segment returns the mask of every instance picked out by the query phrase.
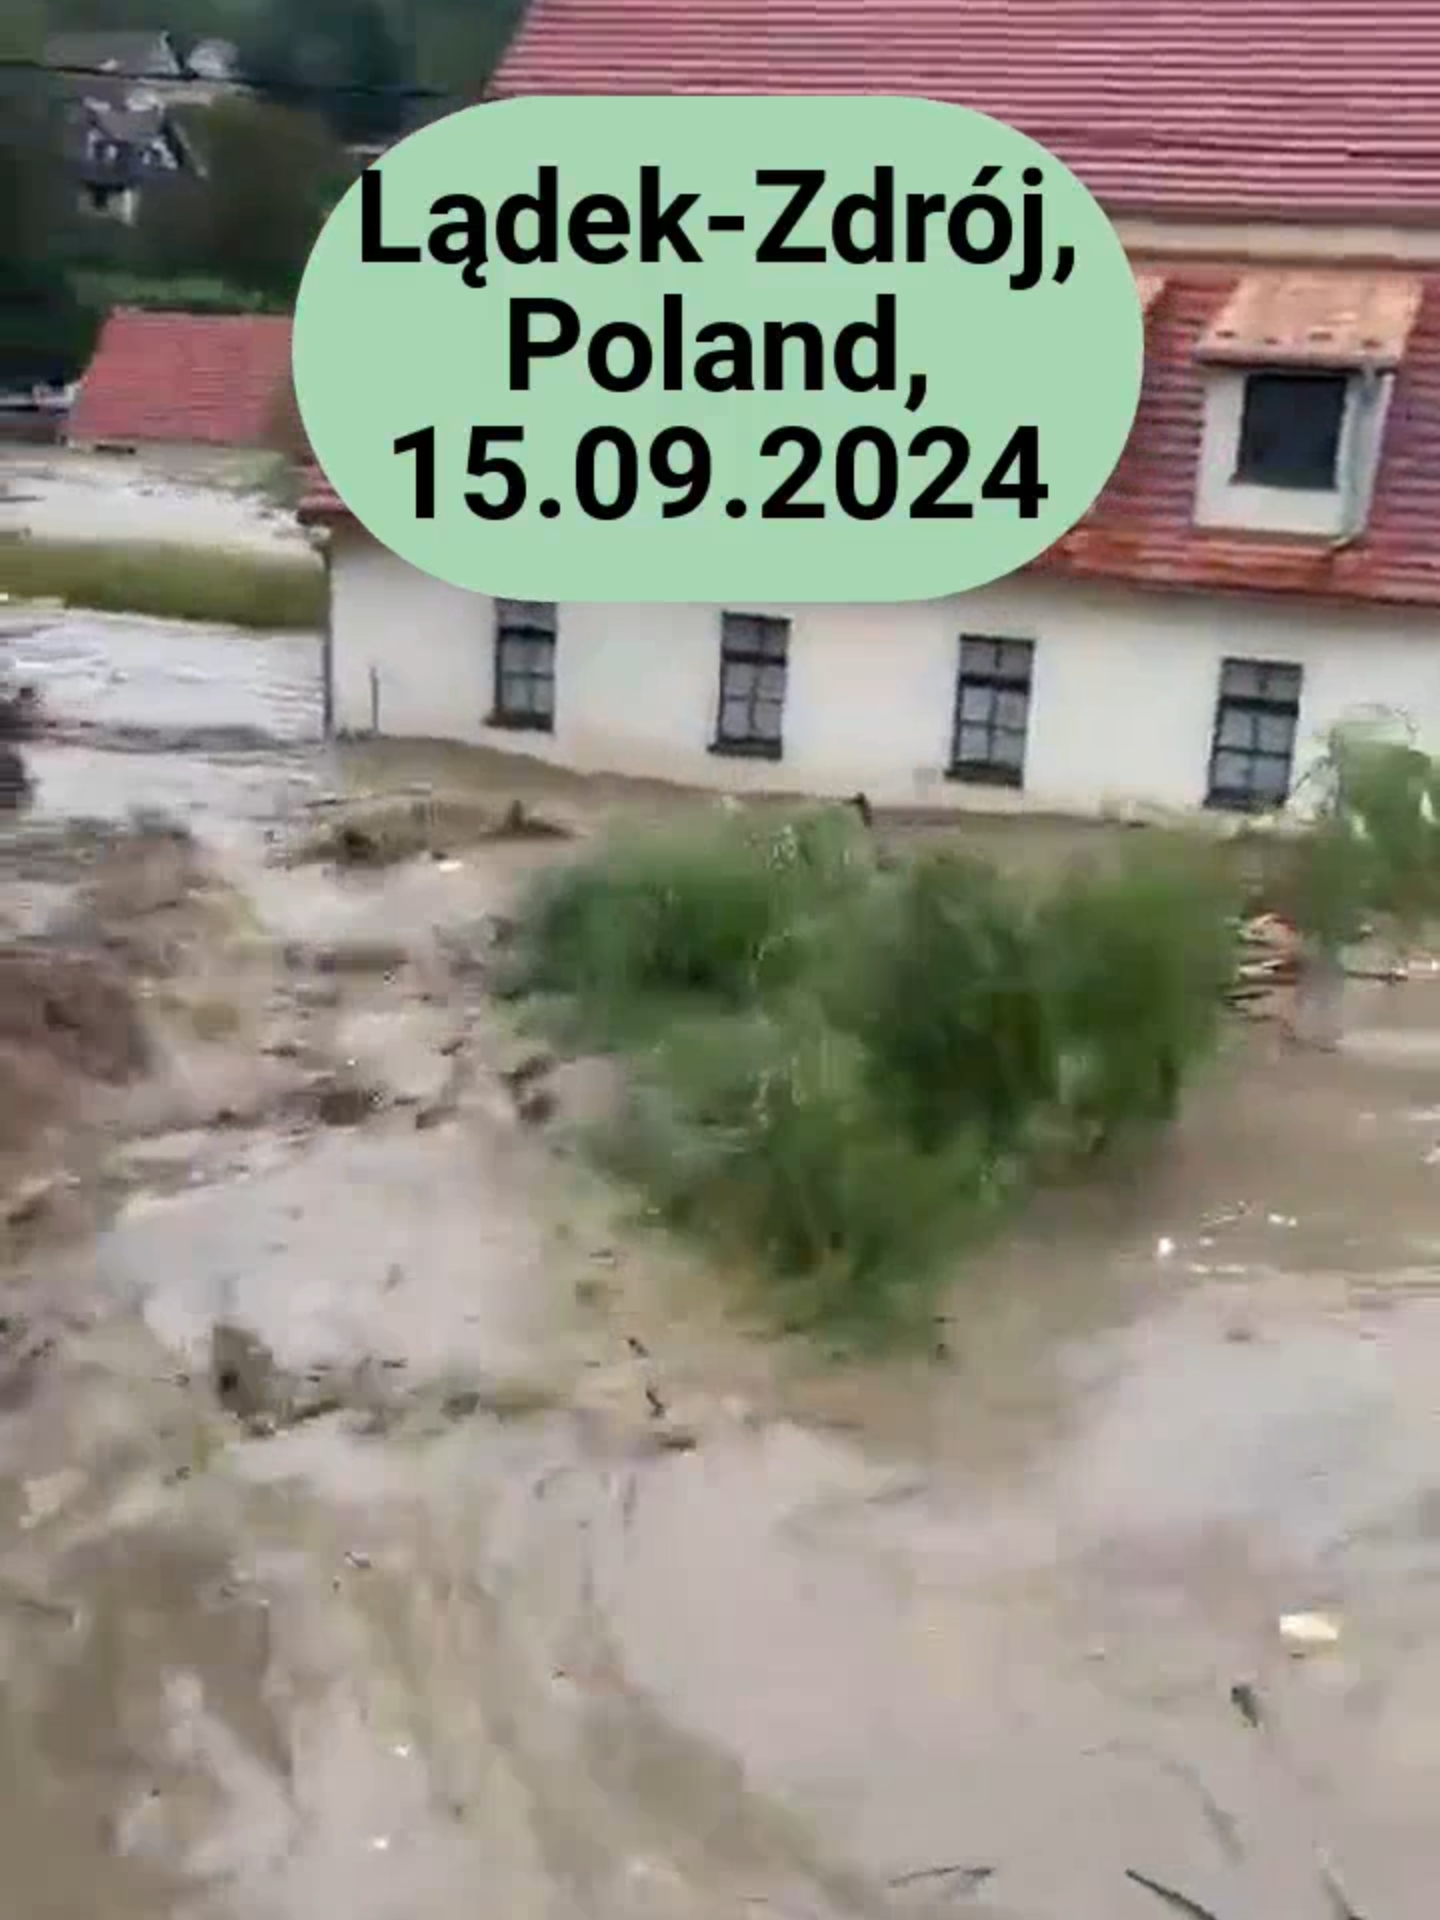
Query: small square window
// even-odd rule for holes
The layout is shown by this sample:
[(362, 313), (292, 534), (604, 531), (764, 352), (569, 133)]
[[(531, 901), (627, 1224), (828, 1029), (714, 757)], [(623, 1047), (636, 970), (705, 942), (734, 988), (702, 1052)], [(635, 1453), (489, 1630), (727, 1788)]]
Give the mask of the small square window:
[(499, 600), (495, 604), (494, 653), (494, 705), (486, 724), (520, 730), (553, 732), (555, 707), (556, 644), (559, 614), (554, 604)]
[(1310, 371), (1270, 371), (1250, 374), (1245, 383), (1235, 478), (1238, 484), (1312, 492), (1335, 491), (1340, 444), (1349, 384), (1348, 374)]
[(1302, 676), (1299, 666), (1257, 661), (1227, 660), (1222, 664), (1214, 727), (1207, 800), (1212, 808), (1242, 812), (1267, 811), (1283, 805), (1290, 792), (1300, 707)]
[(965, 635), (961, 638), (952, 735), (950, 777), (964, 782), (1020, 788), (1023, 780), (1033, 673), (1034, 643)]
[(783, 618), (725, 613), (721, 617), (721, 652), (717, 734), (711, 750), (723, 754), (779, 759), (783, 752), (783, 713), (787, 684), (790, 623)]

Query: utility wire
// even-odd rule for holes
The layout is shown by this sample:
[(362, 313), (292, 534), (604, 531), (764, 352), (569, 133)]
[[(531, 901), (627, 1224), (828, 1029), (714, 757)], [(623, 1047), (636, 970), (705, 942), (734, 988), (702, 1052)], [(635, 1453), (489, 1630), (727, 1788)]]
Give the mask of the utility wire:
[(468, 97), (449, 90), (411, 85), (377, 86), (360, 83), (319, 83), (266, 79), (254, 81), (239, 77), (217, 78), (191, 73), (132, 73), (109, 67), (52, 64), (32, 59), (0, 57), (0, 74), (14, 73), (26, 77), (52, 77), (62, 79), (96, 79), (133, 87), (174, 88), (196, 86), (243, 93), (327, 98), (342, 97), (399, 100), (460, 100)]
[[(381, 99), (393, 101), (447, 101), (459, 104), (479, 104), (474, 96), (438, 88), (413, 85), (377, 86), (368, 84), (209, 77), (201, 75), (168, 73), (130, 74), (112, 68), (48, 63), (30, 58), (0, 57), (0, 76), (11, 72), (26, 78), (101, 79), (116, 83), (160, 88), (196, 85), (267, 97)], [(1177, 138), (1144, 125), (1097, 128), (1088, 122), (1027, 122), (1022, 131), (1043, 144), (1074, 142), (1089, 151), (1180, 153), (1208, 152), (1224, 156), (1264, 149), (1252, 126), (1237, 130), (1233, 137), (1198, 131)], [(1347, 141), (1330, 145), (1336, 159), (1344, 163), (1370, 160), (1423, 163), (1440, 167), (1440, 145), (1406, 145), (1380, 141)], [(1291, 148), (1296, 157), (1312, 163), (1314, 149)], [(712, 97), (702, 92), (674, 97)]]

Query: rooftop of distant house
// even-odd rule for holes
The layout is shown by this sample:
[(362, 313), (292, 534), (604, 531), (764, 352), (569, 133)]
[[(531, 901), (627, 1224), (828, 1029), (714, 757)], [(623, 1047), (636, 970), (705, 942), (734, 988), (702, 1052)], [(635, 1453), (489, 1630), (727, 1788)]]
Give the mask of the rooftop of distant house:
[(288, 316), (196, 314), (121, 308), (106, 320), (67, 427), (70, 441), (93, 445), (135, 446), (153, 444), (256, 448), (271, 446), (290, 385), (291, 322)]
[(232, 76), (239, 56), (232, 42), (212, 37), (186, 45), (160, 29), (153, 31), (104, 31), (61, 33), (46, 38), (43, 63), (69, 79), (74, 90), (89, 91), (99, 84), (156, 82), (167, 88), (188, 80), (223, 81)]
[(881, 93), (929, 96), (987, 112), (1041, 141), (1079, 173), (1111, 210), (1225, 217), (1381, 217), (1399, 221), (1440, 217), (1440, 9), (1430, 0), (1104, 0), (708, 0), (534, 0), (494, 84), (497, 95), (693, 93)]
[(52, 35), (46, 39), (44, 54), (45, 65), (82, 77), (106, 72), (128, 78), (178, 77), (183, 70), (168, 35), (162, 30), (147, 31), (79, 31)]

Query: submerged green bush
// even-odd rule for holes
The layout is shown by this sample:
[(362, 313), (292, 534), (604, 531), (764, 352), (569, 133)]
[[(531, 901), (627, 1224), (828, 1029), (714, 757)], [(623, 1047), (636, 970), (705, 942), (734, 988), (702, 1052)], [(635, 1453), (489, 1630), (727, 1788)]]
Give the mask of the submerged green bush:
[(864, 881), (867, 865), (854, 827), (829, 815), (786, 820), (767, 828), (721, 814), (714, 822), (618, 837), (592, 860), (556, 870), (537, 883), (519, 932), (515, 985), (522, 991), (573, 998), (594, 1034), (625, 1034), (662, 1024), (676, 1002), (711, 1001), (735, 1010), (796, 978), (824, 911)]
[(20, 599), (57, 598), (74, 607), (168, 619), (214, 622), (262, 630), (320, 630), (324, 625), (326, 592), (325, 573), (317, 557), (301, 554), (293, 558), (229, 549), (213, 549), (164, 543), (84, 542), (29, 538), (0, 538), (0, 594)]
[(1334, 950), (1355, 937), (1366, 914), (1382, 915), (1407, 933), (1440, 913), (1440, 764), (1392, 726), (1351, 724), (1334, 729), (1314, 772), (1318, 791), (1312, 830), (1295, 844), (1292, 861), (1294, 908), (1299, 925), (1323, 948)]
[(1089, 1152), (1176, 1116), (1182, 1087), (1196, 1063), (1214, 1047), (1226, 987), (1235, 979), (1237, 888), (1218, 860), (1189, 845), (1142, 843), (1125, 860), (1072, 872), (1042, 905), (1035, 922), (1035, 938), (1056, 1051), (1057, 1094), (1078, 1146)]
[(884, 1108), (920, 1152), (931, 1152), (964, 1133), (989, 1157), (1016, 1148), (1035, 1109), (1055, 1093), (1056, 1046), (1029, 904), (1015, 887), (985, 863), (942, 854), (919, 858), (890, 885), (873, 891), (864, 927), (857, 928), (852, 971), (834, 1009), (839, 1022), (862, 1041), (868, 1057), (868, 1077)]
[(733, 1263), (757, 1269), (787, 1327), (819, 1327), (841, 1336), (919, 1323), (936, 1274), (961, 1237), (973, 1237), (1002, 1196), (999, 1173), (966, 1141), (930, 1155), (919, 1154), (875, 1094), (863, 1044), (830, 1026), (812, 998), (794, 994), (774, 1006), (746, 1015), (682, 1024), (637, 1064), (637, 1088), (630, 1125), (618, 1147), (616, 1164), (642, 1182), (651, 1201), (669, 1223), (709, 1240)]
[(605, 1148), (669, 1222), (705, 1236), (770, 1284), (786, 1323), (862, 1328), (909, 1325), (960, 1253), (1060, 1147), (1081, 1154), (1173, 1117), (1184, 1081), (1212, 1044), (1234, 959), (1233, 897), (1213, 859), (1148, 843), (1036, 893), (981, 862), (935, 853), (883, 868), (845, 809), (780, 820), (726, 816), (622, 839), (538, 883), (520, 919), (515, 987), (566, 1016), (586, 1042), (629, 1052), (634, 1095), (629, 1123)]

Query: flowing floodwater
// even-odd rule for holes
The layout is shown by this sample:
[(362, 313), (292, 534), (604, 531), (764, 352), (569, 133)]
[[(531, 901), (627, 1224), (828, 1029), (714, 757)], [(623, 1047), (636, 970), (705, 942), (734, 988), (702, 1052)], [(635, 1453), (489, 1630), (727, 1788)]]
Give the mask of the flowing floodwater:
[[(290, 1920), (324, 1911), (365, 1919), (815, 1920), (896, 1912), (1061, 1920), (1144, 1920), (1171, 1911), (1143, 1879), (1175, 1889), (1221, 1920), (1335, 1920), (1320, 1854), (1366, 1920), (1420, 1920), (1434, 1911), (1440, 1759), (1440, 985), (1353, 989), (1348, 1042), (1333, 1058), (1288, 1052), (1266, 1029), (1240, 1035), (1161, 1152), (1099, 1190), (1056, 1196), (956, 1281), (941, 1358), (836, 1372), (726, 1325), (682, 1257), (641, 1237), (561, 1148), (521, 1126), (488, 1073), (485, 1009), (459, 1009), (420, 964), (350, 983), (329, 1016), (344, 1056), (422, 1105), (443, 1083), (462, 1019), (480, 1065), (469, 1092), (433, 1127), (396, 1105), (351, 1128), (195, 1125), (126, 1146), (126, 1200), (94, 1240), (31, 1254), (13, 1278), (16, 1299), (44, 1300), (59, 1332), (49, 1363), (0, 1412), (0, 1842), (11, 1909), (31, 1920)], [(263, 864), (267, 835), (336, 777), (316, 743), (311, 645), (73, 621), (28, 637), (22, 650), (72, 739), (37, 752), (42, 804), (62, 813), (166, 805), (217, 846), (278, 941), (402, 936), (412, 946), (504, 899), (529, 857), (512, 847), (350, 879)], [(334, 1412), (265, 1433), (219, 1409), (206, 1378), (216, 1322), (257, 1334), (286, 1376), (344, 1379)], [(1278, 1622), (1302, 1610), (1333, 1617), (1339, 1642), (1293, 1657)], [(1254, 1686), (1268, 1711), (1259, 1732), (1231, 1704), (1234, 1686)]]

